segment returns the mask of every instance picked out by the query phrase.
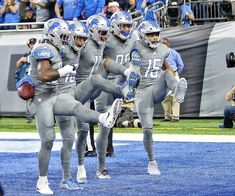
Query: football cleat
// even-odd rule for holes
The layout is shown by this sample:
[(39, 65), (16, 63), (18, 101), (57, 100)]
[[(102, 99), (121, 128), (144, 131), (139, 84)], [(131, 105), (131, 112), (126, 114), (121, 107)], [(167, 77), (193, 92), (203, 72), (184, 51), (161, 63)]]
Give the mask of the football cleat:
[(103, 171), (97, 170), (96, 173), (97, 178), (102, 179), (111, 179), (111, 177), (108, 173), (108, 170), (106, 169), (101, 170)]
[(40, 194), (53, 195), (53, 191), (50, 189), (49, 184), (47, 180), (46, 181), (38, 180), (36, 188), (36, 191), (40, 193)]
[(132, 88), (134, 92), (137, 87), (138, 87), (140, 79), (140, 70), (141, 62), (141, 58), (136, 48), (131, 51), (130, 57), (131, 61), (128, 69), (126, 70), (125, 71), (125, 75), (127, 76), (126, 80), (129, 84), (130, 88)]
[(80, 187), (79, 186), (76, 182), (74, 182), (70, 179), (64, 179), (60, 184), (60, 188), (67, 189), (67, 190), (71, 190), (84, 189)]
[(135, 49), (132, 49), (130, 56), (132, 65), (135, 66), (136, 71), (140, 72), (139, 69), (140, 71), (141, 62), (141, 58), (139, 54), (137, 49), (133, 48)]
[(175, 96), (178, 103), (182, 103), (184, 102), (184, 98), (186, 94), (187, 88), (187, 82), (185, 78), (181, 78), (179, 81), (177, 86), (175, 90)]
[(161, 173), (155, 160), (153, 161), (149, 161), (148, 165), (148, 169), (147, 170), (150, 175), (156, 175), (160, 176), (161, 174)]
[(87, 182), (86, 170), (85, 169), (84, 165), (79, 165), (78, 168), (77, 177), (77, 181), (79, 184), (83, 184)]
[(124, 100), (129, 100), (134, 99), (135, 93), (132, 91), (135, 89), (131, 88), (130, 88), (129, 84), (126, 80), (124, 83), (122, 83), (120, 87), (121, 87), (121, 91), (124, 98)]
[(99, 119), (100, 124), (104, 126), (104, 127), (111, 128), (113, 127), (118, 116), (121, 112), (122, 108), (122, 101), (123, 103), (122, 99), (116, 99), (113, 103), (110, 109), (105, 113), (100, 114)]
[(131, 72), (130, 73), (127, 78), (127, 82), (129, 83), (130, 89), (131, 87), (134, 91), (138, 86), (140, 81), (140, 75), (137, 73), (133, 71)]

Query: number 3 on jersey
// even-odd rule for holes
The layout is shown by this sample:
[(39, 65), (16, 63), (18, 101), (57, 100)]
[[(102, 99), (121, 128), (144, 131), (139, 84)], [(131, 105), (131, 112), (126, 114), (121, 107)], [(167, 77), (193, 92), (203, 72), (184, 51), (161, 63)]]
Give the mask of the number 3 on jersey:
[(162, 59), (149, 59), (148, 62), (148, 67), (146, 72), (145, 73), (145, 77), (150, 78), (157, 78), (159, 74), (159, 73), (162, 69)]

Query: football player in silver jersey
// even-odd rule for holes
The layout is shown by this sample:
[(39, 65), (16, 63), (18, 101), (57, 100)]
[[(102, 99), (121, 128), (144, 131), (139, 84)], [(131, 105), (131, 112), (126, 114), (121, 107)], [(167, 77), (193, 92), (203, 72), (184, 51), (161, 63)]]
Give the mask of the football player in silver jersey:
[[(101, 63), (103, 59), (103, 52), (106, 41), (109, 35), (110, 27), (110, 23), (105, 16), (98, 15), (94, 15), (87, 19), (87, 23), (90, 31), (90, 36), (87, 41), (85, 48), (79, 49), (78, 43), (74, 42), (73, 49), (79, 53), (80, 53), (79, 66), (77, 70), (76, 78), (77, 84), (76, 91), (75, 95), (76, 99), (85, 104), (88, 101), (93, 100), (99, 96), (102, 91), (115, 94), (116, 96), (121, 97), (127, 99), (129, 98), (130, 90), (128, 85), (123, 87), (105, 79), (106, 71)], [(89, 125), (83, 122), (77, 121), (78, 129), (76, 144), (76, 147), (78, 155), (78, 164), (77, 181), (80, 183), (84, 183), (86, 180), (86, 171), (84, 165), (84, 161), (85, 143), (88, 131), (89, 131)], [(71, 29), (75, 36), (79, 36), (81, 31), (78, 26), (72, 27), (73, 24), (71, 24)]]
[(164, 45), (159, 42), (160, 34), (161, 30), (157, 22), (153, 21), (143, 21), (138, 27), (139, 37), (140, 35), (140, 41), (137, 41), (133, 50), (134, 54), (140, 56), (141, 62), (140, 68), (141, 78), (136, 94), (135, 101), (138, 116), (140, 119), (144, 136), (143, 139), (144, 146), (148, 156), (149, 161), (147, 171), (151, 175), (162, 175), (159, 169), (154, 155), (152, 133), (153, 126), (153, 122), (154, 106), (159, 103), (163, 101), (170, 89), (176, 96), (177, 102), (183, 103), (187, 88), (187, 81), (183, 78), (180, 79), (179, 82), (175, 79), (173, 71), (167, 63), (166, 58), (169, 53), (169, 49)]
[[(129, 13), (122, 11), (117, 11), (110, 17), (111, 23), (111, 34), (108, 39), (104, 51), (104, 58), (103, 63), (106, 70), (107, 71), (116, 75), (109, 74), (108, 79), (113, 82), (121, 84), (125, 80), (127, 81), (123, 83), (124, 86), (128, 86), (129, 89), (132, 89), (129, 94), (133, 99), (134, 95), (134, 90), (137, 86), (139, 75), (133, 70), (131, 65), (129, 70), (130, 60), (130, 53), (132, 49), (137, 38), (132, 32), (133, 21)], [(106, 179), (111, 178), (106, 167), (105, 169), (105, 164), (106, 150), (108, 143), (108, 136), (110, 131), (113, 131), (102, 126), (101, 125), (96, 142), (97, 146), (97, 150), (98, 160), (99, 167), (96, 174), (98, 178), (102, 179)], [(116, 96), (103, 92), (95, 101), (95, 106), (97, 111), (102, 112), (106, 111)]]
[[(54, 115), (58, 115), (75, 116), (82, 121), (100, 123), (108, 127), (112, 127), (121, 109), (121, 100), (116, 99), (110, 110), (106, 113), (101, 114), (95, 111), (91, 110), (84, 106), (79, 102), (75, 100), (71, 94), (66, 92), (58, 94), (58, 79), (64, 77), (68, 74), (75, 74), (74, 66), (70, 65), (66, 65), (62, 67), (62, 54), (69, 49), (70, 33), (69, 25), (64, 21), (60, 19), (51, 19), (44, 24), (43, 35), (45, 39), (42, 43), (35, 46), (29, 58), (30, 66), (29, 78), (34, 85), (35, 91), (35, 95), (29, 106), (30, 110), (35, 116), (37, 127), (41, 141), (41, 147), (38, 155), (39, 167), (39, 178), (37, 184), (37, 191), (42, 194), (53, 194), (53, 191), (50, 189), (47, 176), (51, 151), (55, 139), (54, 122)], [(63, 179), (61, 183), (61, 188), (69, 188), (68, 181), (70, 182), (70, 176), (64, 173), (64, 177), (68, 177), (68, 179)], [(62, 134), (64, 140), (73, 140), (74, 136), (71, 132)], [(62, 156), (62, 161), (71, 161), (67, 156)]]

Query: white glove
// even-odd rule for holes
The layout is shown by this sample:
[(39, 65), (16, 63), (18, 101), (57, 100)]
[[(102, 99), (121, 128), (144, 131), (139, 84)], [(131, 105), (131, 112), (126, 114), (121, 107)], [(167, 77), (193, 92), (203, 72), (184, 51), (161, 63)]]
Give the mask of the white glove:
[(75, 75), (76, 73), (76, 68), (74, 66), (70, 65), (65, 65), (65, 66), (57, 70), (59, 73), (60, 77), (63, 77), (68, 74)]

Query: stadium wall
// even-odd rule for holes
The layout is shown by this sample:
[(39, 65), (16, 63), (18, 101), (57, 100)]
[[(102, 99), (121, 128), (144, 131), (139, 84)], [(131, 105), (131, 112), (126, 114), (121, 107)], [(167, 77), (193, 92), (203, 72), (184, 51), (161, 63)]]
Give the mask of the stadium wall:
[[(188, 80), (188, 90), (186, 95), (185, 102), (181, 106), (181, 117), (219, 117), (223, 116), (223, 109), (226, 104), (230, 104), (225, 101), (225, 94), (235, 82), (235, 69), (226, 69), (225, 54), (235, 50), (235, 22), (226, 22), (224, 23), (219, 23), (196, 26), (193, 26), (187, 29), (175, 28), (164, 29), (161, 34), (161, 37), (167, 36), (171, 41), (171, 46), (176, 49), (180, 53), (185, 64), (185, 67), (181, 75)], [(0, 65), (1, 69), (0, 86), (0, 116), (20, 116), (25, 114), (25, 102), (19, 98), (15, 89), (15, 83), (14, 79), (15, 65), (17, 59), (27, 51), (26, 41), (32, 37), (41, 38), (41, 30), (30, 32), (1, 32), (0, 35)], [(156, 117), (163, 116), (163, 111), (160, 104), (156, 106), (155, 115)]]

